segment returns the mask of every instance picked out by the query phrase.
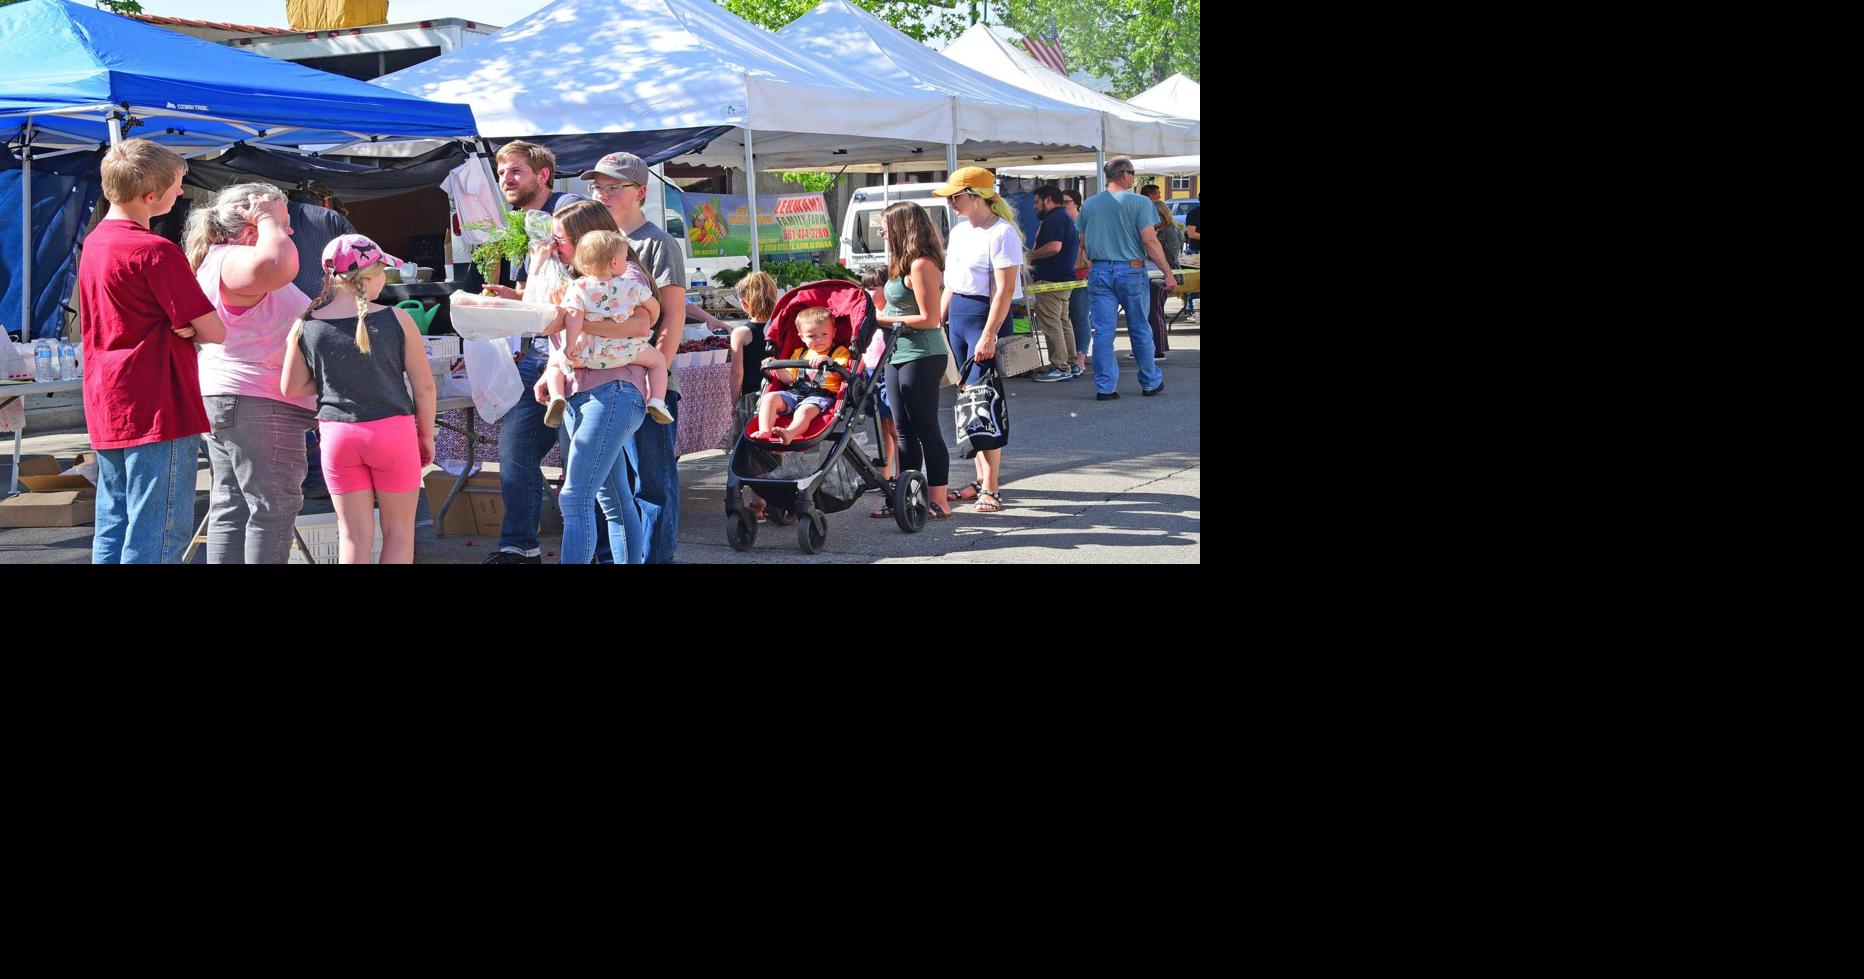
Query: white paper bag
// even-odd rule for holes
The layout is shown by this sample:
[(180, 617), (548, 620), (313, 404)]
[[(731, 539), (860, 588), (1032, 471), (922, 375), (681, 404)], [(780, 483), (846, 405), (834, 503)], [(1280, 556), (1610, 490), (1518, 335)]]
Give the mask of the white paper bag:
[(481, 340), (467, 340), (463, 344), (471, 396), (480, 415), (486, 422), (496, 422), (526, 393), (513, 358), (506, 344), (501, 341)]

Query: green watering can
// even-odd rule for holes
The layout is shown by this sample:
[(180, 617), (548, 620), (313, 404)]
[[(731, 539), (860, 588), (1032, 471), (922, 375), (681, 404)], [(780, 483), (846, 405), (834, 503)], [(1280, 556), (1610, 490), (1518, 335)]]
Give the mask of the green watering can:
[(432, 319), (441, 306), (437, 304), (430, 308), (418, 300), (408, 299), (397, 303), (396, 307), (407, 311), (416, 324), (422, 335), (428, 335)]

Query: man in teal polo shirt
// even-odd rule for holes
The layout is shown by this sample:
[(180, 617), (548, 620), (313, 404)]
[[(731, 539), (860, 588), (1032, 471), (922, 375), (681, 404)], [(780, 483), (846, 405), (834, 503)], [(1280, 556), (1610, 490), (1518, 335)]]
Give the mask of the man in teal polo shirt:
[(1132, 159), (1122, 156), (1109, 159), (1104, 168), (1109, 190), (1088, 199), (1081, 208), (1079, 226), (1081, 243), (1091, 263), (1088, 287), (1097, 401), (1116, 400), (1119, 367), (1114, 348), (1119, 306), (1124, 308), (1129, 327), (1128, 332), (1143, 396), (1162, 394), (1163, 377), (1154, 360), (1154, 345), (1149, 324), (1149, 286), (1144, 267), (1147, 258), (1164, 273), (1167, 283), (1177, 282), (1153, 226), (1158, 221), (1153, 203), (1131, 190), (1136, 181)]

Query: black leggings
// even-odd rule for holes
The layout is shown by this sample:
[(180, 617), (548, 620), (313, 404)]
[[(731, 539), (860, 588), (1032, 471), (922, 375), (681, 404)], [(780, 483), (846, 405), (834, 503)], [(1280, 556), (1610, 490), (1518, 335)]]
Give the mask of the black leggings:
[(949, 476), (949, 453), (944, 441), (939, 409), (939, 393), (946, 366), (946, 357), (929, 356), (898, 365), (889, 365), (886, 369), (886, 381), (901, 445), (900, 456), (901, 469), (922, 469), (930, 486), (948, 485)]

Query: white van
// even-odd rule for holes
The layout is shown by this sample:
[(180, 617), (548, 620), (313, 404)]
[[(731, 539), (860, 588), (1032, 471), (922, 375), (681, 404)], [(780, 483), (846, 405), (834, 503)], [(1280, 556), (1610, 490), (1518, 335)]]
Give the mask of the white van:
[(949, 238), (952, 216), (947, 198), (934, 196), (931, 191), (945, 184), (941, 182), (858, 188), (854, 191), (844, 219), (840, 240), (839, 258), (842, 265), (858, 275), (871, 267), (884, 266), (886, 262), (885, 244), (880, 234), (883, 210), (893, 203), (904, 200), (914, 201), (927, 211), (943, 242)]

